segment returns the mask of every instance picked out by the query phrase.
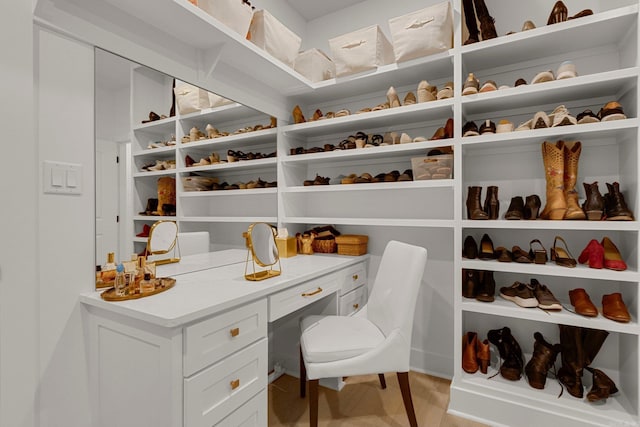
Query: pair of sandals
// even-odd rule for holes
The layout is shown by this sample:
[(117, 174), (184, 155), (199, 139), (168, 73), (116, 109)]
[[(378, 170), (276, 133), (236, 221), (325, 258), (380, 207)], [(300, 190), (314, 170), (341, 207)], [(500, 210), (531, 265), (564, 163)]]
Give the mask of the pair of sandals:
[(495, 251), (496, 259), (500, 262), (506, 262), (545, 264), (548, 260), (547, 252), (539, 239), (533, 239), (530, 243), (530, 247), (528, 252), (516, 245), (512, 247), (511, 251), (507, 250), (506, 248), (501, 246), (496, 248)]
[(176, 169), (176, 164), (175, 160), (156, 160), (155, 163), (142, 166), (141, 170), (150, 171), (158, 171)]
[(201, 158), (197, 163), (191, 156), (187, 155), (185, 157), (185, 167), (205, 166), (213, 164), (221, 163), (220, 157), (217, 153), (213, 152), (209, 157)]
[(227, 162), (234, 162), (242, 160), (254, 160), (259, 159), (276, 157), (277, 153), (273, 152), (268, 154), (263, 154), (259, 152), (255, 153), (252, 152), (246, 153), (240, 150), (236, 151), (229, 149), (227, 153)]
[(394, 182), (413, 181), (413, 172), (411, 169), (407, 169), (401, 174), (398, 170), (394, 170), (388, 173), (381, 173), (374, 176), (368, 173), (364, 173), (359, 176), (355, 174), (351, 174), (341, 179), (341, 184), (375, 183)]

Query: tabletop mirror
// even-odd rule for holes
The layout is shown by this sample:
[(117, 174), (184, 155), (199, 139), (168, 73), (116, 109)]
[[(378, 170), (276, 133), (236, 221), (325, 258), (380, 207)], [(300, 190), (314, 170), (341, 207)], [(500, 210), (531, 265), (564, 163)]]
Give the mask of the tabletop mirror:
[(247, 260), (245, 268), (245, 279), (253, 281), (257, 281), (280, 275), (281, 269), (279, 254), (275, 240), (276, 232), (275, 228), (266, 223), (253, 223), (245, 234), (247, 247)]
[[(178, 227), (176, 221), (156, 221), (151, 227), (147, 242), (147, 256), (149, 260), (159, 264), (175, 263), (180, 261), (178, 237)], [(171, 254), (167, 257), (163, 255)]]

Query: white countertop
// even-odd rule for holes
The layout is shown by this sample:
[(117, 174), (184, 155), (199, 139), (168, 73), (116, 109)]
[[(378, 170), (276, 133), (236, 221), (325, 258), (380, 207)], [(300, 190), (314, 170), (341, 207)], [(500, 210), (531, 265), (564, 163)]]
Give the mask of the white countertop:
[(353, 257), (330, 254), (298, 255), (294, 257), (281, 259), (282, 275), (256, 282), (244, 279), (246, 251), (237, 249), (185, 257), (177, 264), (158, 266), (157, 277), (176, 277), (176, 283), (173, 288), (159, 294), (134, 300), (115, 302), (104, 301), (100, 296), (101, 290), (80, 295), (80, 301), (86, 305), (99, 308), (164, 327), (178, 327), (199, 319), (257, 299), (309, 280), (355, 264), (367, 258), (367, 255)]

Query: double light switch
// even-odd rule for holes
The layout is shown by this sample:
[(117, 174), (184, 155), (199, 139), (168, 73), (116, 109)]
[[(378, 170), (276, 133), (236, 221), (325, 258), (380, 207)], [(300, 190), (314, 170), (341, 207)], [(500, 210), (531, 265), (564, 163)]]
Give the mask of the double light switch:
[(82, 164), (76, 164), (51, 161), (44, 161), (44, 169), (43, 173), (44, 181), (44, 193), (61, 194), (82, 194)]

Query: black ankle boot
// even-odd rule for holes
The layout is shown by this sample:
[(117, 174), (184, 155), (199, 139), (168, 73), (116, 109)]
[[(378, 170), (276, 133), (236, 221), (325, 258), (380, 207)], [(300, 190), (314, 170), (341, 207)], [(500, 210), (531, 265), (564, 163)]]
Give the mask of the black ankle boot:
[(474, 0), (477, 15), (480, 22), (480, 26), (482, 38), (484, 40), (492, 39), (497, 37), (497, 34), (495, 26), (495, 21), (493, 17), (491, 17), (487, 8), (484, 0)]
[(512, 335), (508, 326), (501, 329), (491, 330), (488, 333), (488, 340), (498, 348), (502, 363), (500, 367), (500, 373), (506, 380), (516, 381), (521, 378), (524, 365), (524, 361), (522, 352), (520, 346)]
[(478, 42), (480, 34), (477, 25), (476, 17), (474, 8), (473, 4), (473, 0), (463, 0), (463, 8), (465, 17), (465, 21), (469, 34), (469, 38), (463, 43), (466, 45)]

